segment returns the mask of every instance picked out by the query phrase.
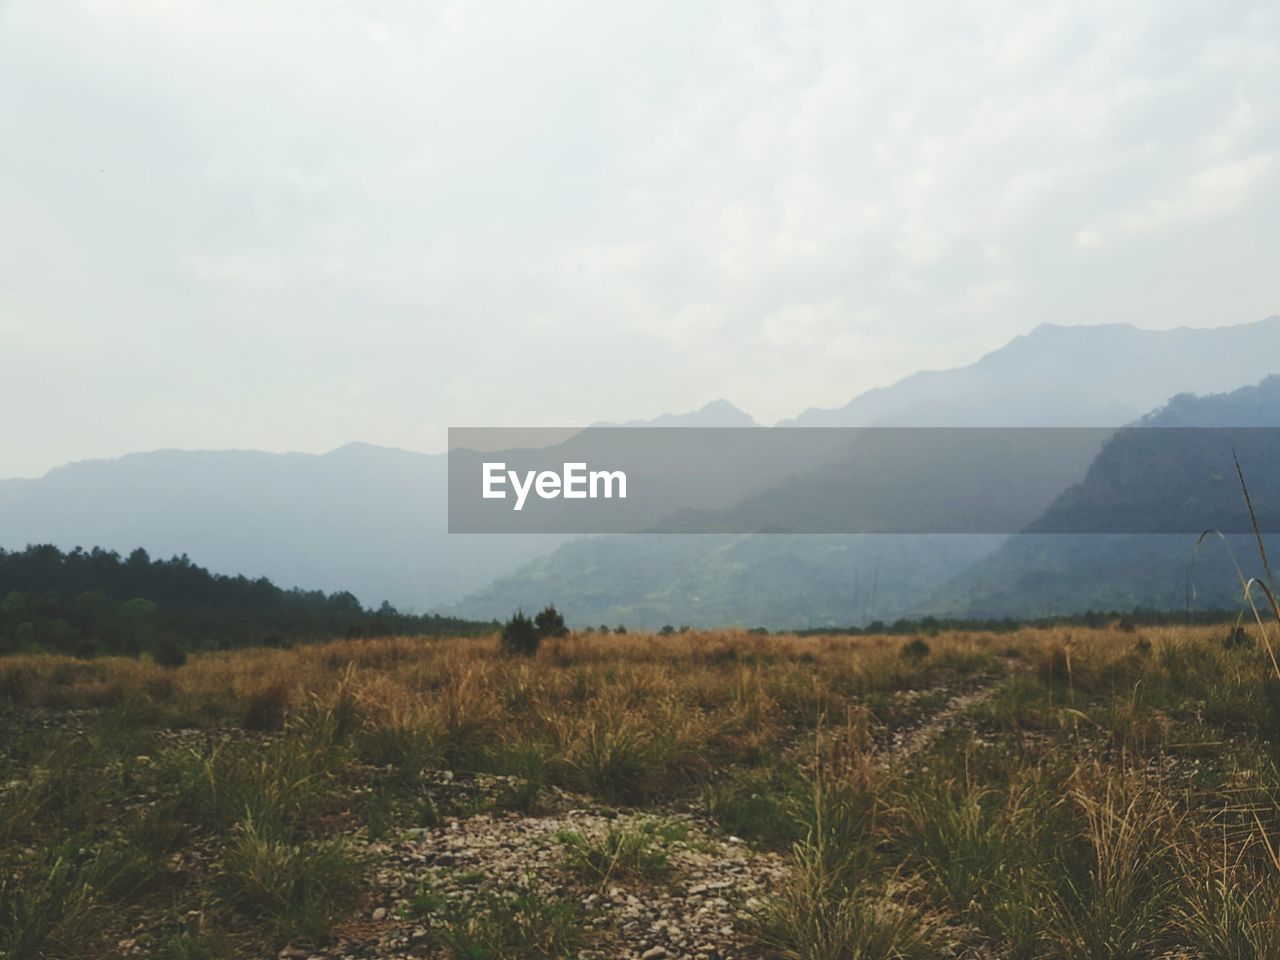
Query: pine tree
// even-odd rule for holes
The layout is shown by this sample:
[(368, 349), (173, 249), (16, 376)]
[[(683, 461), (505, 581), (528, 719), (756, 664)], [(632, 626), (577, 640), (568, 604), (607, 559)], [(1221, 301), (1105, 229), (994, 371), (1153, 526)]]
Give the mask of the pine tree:
[(562, 637), (569, 633), (563, 616), (554, 605), (550, 605), (535, 616), (534, 624), (540, 639)]
[(510, 654), (525, 656), (531, 656), (535, 654), (540, 642), (540, 636), (531, 620), (518, 610), (516, 614), (504, 625), (501, 636), (501, 644), (504, 650)]

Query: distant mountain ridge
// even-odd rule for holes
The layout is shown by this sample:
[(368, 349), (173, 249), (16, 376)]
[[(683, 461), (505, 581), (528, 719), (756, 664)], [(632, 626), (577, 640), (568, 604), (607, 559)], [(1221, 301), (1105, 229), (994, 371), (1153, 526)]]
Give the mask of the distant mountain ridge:
[[(141, 546), (157, 557), (183, 554), (216, 572), (270, 577), (278, 585), (352, 591), (367, 605), (387, 600), (404, 610), (447, 610), (485, 619), (504, 616), (526, 595), (560, 603), (576, 623), (624, 622), (651, 625), (734, 621), (779, 626), (833, 625), (920, 611), (943, 585), (998, 546), (999, 537), (948, 543), (831, 536), (570, 538), (555, 535), (449, 536), (445, 529), (446, 456), (352, 443), (322, 455), (224, 451), (160, 451), (68, 465), (35, 480), (0, 481), (0, 546), (18, 550), (30, 542), (129, 550)], [(1121, 426), (1182, 393), (1216, 394), (1259, 381), (1280, 366), (1280, 316), (1240, 326), (1152, 331), (1119, 324), (1090, 327), (1040, 327), (963, 368), (914, 374), (889, 387), (865, 391), (837, 410), (810, 410), (779, 426), (933, 425), (938, 426)], [(749, 426), (755, 421), (726, 401), (714, 401), (689, 414), (668, 414), (646, 423), (658, 426)]]
[[(648, 626), (734, 622), (783, 628), (829, 626), (931, 612), (938, 589), (1004, 542), (1002, 537), (920, 537), (907, 541), (895, 537), (822, 535), (715, 538), (670, 537), (645, 544), (626, 538), (599, 537), (568, 544), (465, 599), (451, 610), (463, 616), (496, 616), (513, 604), (567, 598), (562, 604), (577, 623), (610, 622), (631, 617)], [(1118, 427), (1187, 392), (1218, 393), (1258, 381), (1280, 369), (1280, 316), (1234, 327), (1151, 331), (1120, 324), (1097, 327), (1040, 327), (965, 368), (913, 375), (890, 387), (867, 391), (838, 411), (810, 411), (780, 426), (1071, 426)], [(813, 557), (824, 557), (822, 569), (814, 569)]]
[[(1270, 432), (1261, 442), (1247, 435), (1251, 428), (1280, 428), (1280, 376), (1271, 376), (1254, 385), (1207, 397), (1180, 394), (1110, 440), (1079, 484), (1062, 494), (1024, 534), (1013, 537), (945, 585), (929, 601), (929, 612), (981, 617), (985, 611), (1028, 617), (1093, 610), (1192, 606), (1233, 608), (1243, 602), (1237, 563), (1247, 576), (1264, 575), (1233, 460), (1233, 447), (1241, 459), (1255, 508), (1267, 531), (1275, 529), (1280, 502), (1280, 452)], [(1174, 512), (1203, 517), (1197, 528), (1244, 531), (1208, 537), (1198, 549), (1196, 533), (1131, 535), (1043, 534), (1036, 530), (1071, 530), (1073, 517), (1084, 511), (1096, 516), (1110, 509), (1123, 512), (1139, 528), (1145, 519), (1153, 530), (1168, 529), (1164, 519)], [(1220, 443), (1205, 444), (1166, 433), (1163, 428), (1206, 428), (1226, 428)], [(1155, 476), (1169, 477), (1169, 483), (1151, 483)], [(1263, 537), (1274, 555), (1273, 535)]]
[[(447, 533), (447, 456), (353, 442), (323, 454), (250, 451), (163, 450), (67, 464), (35, 479), (0, 480), (0, 548), (17, 550), (34, 543), (50, 543), (63, 549), (101, 547), (127, 553), (140, 546), (156, 557), (186, 555), (216, 573), (266, 577), (285, 587), (353, 592), (363, 603), (375, 606), (386, 599), (402, 610), (423, 612), (447, 605), (568, 540), (566, 535), (462, 536)], [(723, 401), (715, 401), (690, 414), (665, 416), (654, 422), (666, 426), (725, 426), (751, 424), (750, 417)]]
[(1253, 323), (1211, 328), (1142, 329), (1126, 324), (1087, 326), (1042, 325), (965, 367), (916, 373), (888, 387), (868, 390), (838, 409), (810, 409), (778, 426), (1112, 426), (1130, 422), (1179, 393), (1211, 394), (1228, 391), (1278, 372), (1275, 352), (1280, 348), (1280, 314)]
[(752, 427), (760, 425), (750, 416), (723, 398), (709, 402), (695, 411), (681, 414), (664, 413), (650, 420), (633, 420), (620, 423), (613, 423), (602, 421), (591, 425), (598, 427), (694, 427), (716, 428), (731, 427)]
[(69, 464), (38, 479), (0, 482), (0, 546), (18, 550), (29, 543), (51, 543), (65, 549), (97, 546), (127, 552), (140, 546), (156, 557), (184, 554), (215, 572), (268, 577), (281, 586), (353, 591), (366, 605), (389, 600), (399, 608), (423, 611), (486, 583), (509, 564), (515, 566), (564, 541), (563, 537), (520, 537), (504, 543), (495, 538), (448, 538), (445, 513), (446, 457), (356, 443), (320, 455), (250, 451), (161, 451)]

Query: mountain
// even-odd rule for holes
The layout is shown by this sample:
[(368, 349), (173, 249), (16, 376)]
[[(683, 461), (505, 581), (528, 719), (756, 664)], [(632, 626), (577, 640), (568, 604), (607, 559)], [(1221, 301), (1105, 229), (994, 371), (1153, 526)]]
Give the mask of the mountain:
[(749, 427), (759, 426), (753, 418), (726, 400), (720, 399), (709, 402), (696, 411), (680, 414), (666, 413), (650, 420), (635, 420), (619, 423), (598, 422), (592, 425), (599, 427), (618, 426), (623, 427), (700, 427), (704, 428)]
[(918, 613), (937, 586), (991, 551), (1003, 538), (986, 536), (849, 535), (709, 535), (657, 534), (580, 538), (531, 563), (450, 609), (454, 616), (471, 617), (475, 611), (533, 610), (553, 601), (575, 626), (618, 624), (656, 629), (666, 624), (706, 627), (730, 624), (777, 629), (804, 627), (840, 627), (876, 619), (891, 620)]
[[(184, 553), (215, 572), (269, 577), (281, 586), (353, 591), (367, 605), (386, 599), (405, 611), (447, 608), (483, 619), (507, 614), (530, 597), (562, 603), (575, 623), (759, 623), (776, 627), (850, 623), (920, 611), (931, 601), (957, 603), (938, 590), (1003, 542), (995, 537), (759, 536), (568, 537), (563, 535), (447, 535), (445, 456), (353, 444), (322, 455), (224, 451), (159, 451), (69, 465), (34, 480), (0, 481), (0, 547), (20, 549), (30, 542), (129, 550), (139, 546), (160, 557)], [(1121, 324), (1092, 327), (1040, 327), (964, 368), (916, 374), (886, 388), (865, 392), (837, 411), (809, 411), (785, 425), (1121, 426), (1179, 393), (1221, 393), (1264, 378), (1280, 355), (1280, 316), (1236, 327), (1148, 331)], [(752, 419), (722, 400), (689, 414), (661, 416), (649, 426), (747, 426)]]
[(421, 611), (449, 602), (564, 541), (565, 537), (449, 537), (446, 520), (446, 457), (352, 443), (323, 455), (245, 451), (157, 451), (67, 465), (37, 479), (0, 481), (0, 547), (19, 549), (30, 543), (50, 543), (65, 549), (96, 546), (128, 552), (139, 546), (158, 557), (185, 554), (216, 573), (264, 576), (285, 587), (351, 591), (366, 605), (388, 600), (399, 608)]
[[(1250, 487), (1251, 503), (1264, 531), (1280, 530), (1280, 437), (1280, 377), (1272, 376), (1253, 386), (1211, 396), (1181, 395), (1110, 439), (1079, 483), (1059, 496), (1030, 527), (942, 587), (930, 600), (930, 611), (963, 616), (1007, 615), (1038, 616), (1082, 611), (1193, 606), (1235, 608), (1243, 599), (1236, 563), (1248, 577), (1263, 574), (1233, 459), (1237, 455)], [(1061, 533), (1120, 518), (1128, 529), (1155, 532), (1114, 534)], [(1200, 529), (1226, 531), (1197, 545)]]
[[(164, 450), (69, 464), (36, 479), (0, 480), (0, 547), (16, 551), (32, 543), (49, 543), (64, 549), (98, 547), (127, 553), (140, 546), (157, 558), (184, 554), (216, 573), (264, 576), (285, 587), (353, 592), (365, 605), (388, 600), (402, 610), (424, 611), (452, 603), (570, 539), (564, 535), (450, 535), (447, 531), (447, 456), (353, 443), (324, 454)], [(658, 418), (659, 425), (712, 427), (751, 424), (751, 418), (724, 401), (715, 401), (692, 413)]]
[(866, 391), (836, 410), (811, 409), (779, 426), (1116, 426), (1130, 422), (1179, 393), (1219, 393), (1258, 381), (1277, 370), (1280, 342), (1280, 315), (1251, 323), (1224, 327), (1147, 330), (1124, 324), (1089, 326), (1042, 325), (964, 368), (916, 373), (890, 386)]
[[(665, 623), (698, 625), (729, 621), (777, 627), (801, 627), (856, 623), (926, 612), (935, 604), (952, 610), (957, 597), (941, 597), (937, 590), (1004, 542), (998, 536), (764, 535), (753, 537), (687, 536), (672, 533), (661, 538), (597, 537), (569, 543), (473, 594), (452, 609), (460, 616), (497, 617), (516, 605), (555, 600), (577, 624), (624, 621), (653, 627)], [(1257, 382), (1280, 365), (1280, 315), (1250, 324), (1204, 329), (1144, 330), (1125, 324), (1073, 327), (1044, 325), (964, 368), (915, 374), (892, 386), (868, 391), (836, 411), (811, 410), (779, 426), (1069, 426), (1120, 427), (1185, 391), (1218, 392)], [(877, 582), (873, 604), (864, 585)], [(886, 557), (894, 557), (892, 575), (887, 575)]]

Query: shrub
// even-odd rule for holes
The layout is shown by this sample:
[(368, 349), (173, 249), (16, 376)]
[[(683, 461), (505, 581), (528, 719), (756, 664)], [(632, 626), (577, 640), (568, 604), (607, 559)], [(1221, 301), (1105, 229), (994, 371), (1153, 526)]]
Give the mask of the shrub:
[(1223, 647), (1228, 650), (1239, 649), (1247, 649), (1252, 648), (1254, 642), (1252, 637), (1243, 626), (1236, 625), (1226, 636), (1223, 641)]
[(168, 668), (177, 668), (183, 666), (187, 659), (187, 653), (173, 640), (167, 638), (159, 643), (154, 654), (155, 661), (158, 665)]
[(922, 661), (930, 655), (931, 649), (926, 641), (920, 638), (915, 638), (902, 647), (900, 654), (903, 659), (913, 661)]
[(276, 681), (261, 689), (250, 693), (247, 697), (242, 722), (243, 727), (248, 730), (265, 731), (280, 729), (283, 725), (290, 698), (288, 685), (282, 681)]
[(533, 622), (520, 611), (515, 614), (505, 625), (501, 635), (501, 643), (503, 650), (510, 654), (524, 656), (531, 656), (535, 654), (540, 642), (540, 635)]
[(536, 615), (533, 622), (539, 639), (564, 637), (569, 632), (563, 616), (554, 605), (550, 605)]

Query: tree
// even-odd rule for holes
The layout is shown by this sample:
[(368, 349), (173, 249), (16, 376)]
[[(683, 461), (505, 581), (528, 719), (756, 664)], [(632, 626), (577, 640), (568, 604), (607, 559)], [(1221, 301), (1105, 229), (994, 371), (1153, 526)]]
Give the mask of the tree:
[(931, 651), (929, 646), (926, 641), (918, 637), (916, 637), (904, 645), (899, 652), (902, 659), (917, 662), (921, 661), (928, 657)]
[(533, 622), (540, 639), (563, 637), (569, 633), (563, 615), (552, 605), (550, 605), (536, 615)]
[(181, 555), (169, 560), (153, 560), (140, 548), (123, 560), (119, 554), (94, 547), (89, 553), (77, 548), (65, 554), (51, 545), (34, 545), (21, 552), (0, 552), (0, 653), (29, 648), (81, 655), (154, 652), (158, 643), (167, 637), (186, 650), (215, 647), (234, 648), (262, 642), (264, 636), (280, 647), (305, 640), (387, 633), (425, 635), (484, 635), (502, 627), (498, 622), (475, 623), (448, 617), (402, 613), (386, 602), (376, 610), (366, 610), (352, 594), (277, 588), (269, 580), (212, 574)]
[(540, 641), (540, 636), (533, 622), (519, 610), (504, 626), (501, 635), (501, 643), (503, 650), (510, 654), (525, 656), (533, 656), (537, 651)]
[(169, 668), (181, 667), (186, 663), (187, 655), (172, 638), (166, 638), (160, 642), (155, 651), (154, 656), (155, 662), (161, 666)]
[(158, 606), (155, 602), (141, 598), (133, 598), (120, 605), (118, 612), (123, 625), (123, 632), (126, 639), (134, 641), (145, 648), (154, 645), (158, 632)]

